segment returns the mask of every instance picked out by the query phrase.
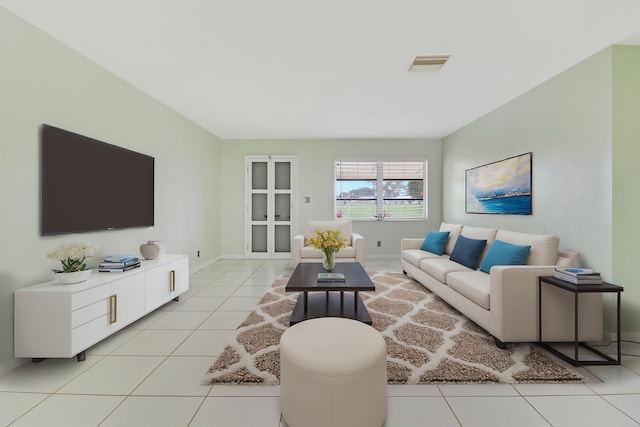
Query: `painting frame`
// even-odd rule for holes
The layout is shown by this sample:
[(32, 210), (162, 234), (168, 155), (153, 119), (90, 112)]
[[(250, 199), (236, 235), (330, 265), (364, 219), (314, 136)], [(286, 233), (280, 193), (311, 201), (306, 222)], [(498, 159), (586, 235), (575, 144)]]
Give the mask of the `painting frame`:
[(528, 152), (465, 170), (465, 213), (472, 214), (532, 215), (532, 187), (533, 153)]

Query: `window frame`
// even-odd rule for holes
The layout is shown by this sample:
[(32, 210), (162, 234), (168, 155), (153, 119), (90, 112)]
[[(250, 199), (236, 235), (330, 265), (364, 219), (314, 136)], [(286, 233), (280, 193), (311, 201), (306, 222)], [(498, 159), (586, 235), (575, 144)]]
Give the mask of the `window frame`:
[[(334, 158), (333, 185), (334, 199), (333, 215), (334, 219), (347, 219), (353, 221), (362, 221), (366, 222), (375, 221), (428, 221), (428, 159), (423, 157), (414, 157), (392, 158), (386, 157), (364, 158)], [(401, 217), (387, 216), (379, 213), (384, 211), (385, 203), (383, 191), (379, 191), (384, 187), (384, 177), (382, 168), (376, 165), (376, 180), (374, 187), (377, 189), (375, 198), (366, 199), (374, 201), (376, 214), (371, 217), (344, 217), (338, 216), (338, 209), (339, 197), (338, 182), (339, 182), (337, 169), (340, 162), (369, 163), (389, 163), (418, 162), (423, 164), (422, 190), (422, 199), (415, 200), (422, 200), (422, 216), (418, 217)], [(353, 199), (342, 199), (345, 200), (355, 200)], [(391, 181), (394, 179), (389, 179), (386, 181)], [(403, 200), (412, 200), (410, 199), (400, 199)]]

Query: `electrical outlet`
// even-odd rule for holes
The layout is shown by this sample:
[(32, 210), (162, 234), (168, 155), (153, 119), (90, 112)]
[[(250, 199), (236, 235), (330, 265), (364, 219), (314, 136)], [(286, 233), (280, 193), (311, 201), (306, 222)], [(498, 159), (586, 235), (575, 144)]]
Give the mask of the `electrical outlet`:
[(200, 250), (198, 250), (197, 252), (197, 256), (199, 259), (200, 255)]
[(381, 241), (377, 241), (377, 247), (381, 247)]

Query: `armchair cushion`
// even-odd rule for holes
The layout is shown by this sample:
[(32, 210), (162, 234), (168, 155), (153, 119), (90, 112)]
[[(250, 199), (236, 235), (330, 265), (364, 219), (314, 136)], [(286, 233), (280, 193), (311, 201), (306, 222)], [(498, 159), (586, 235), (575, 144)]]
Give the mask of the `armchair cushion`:
[(327, 230), (336, 230), (340, 231), (339, 237), (347, 239), (347, 246), (352, 246), (351, 225), (351, 221), (347, 220), (316, 221), (308, 221), (305, 232), (305, 247), (308, 243), (307, 242), (309, 238), (316, 236), (316, 230), (326, 231)]

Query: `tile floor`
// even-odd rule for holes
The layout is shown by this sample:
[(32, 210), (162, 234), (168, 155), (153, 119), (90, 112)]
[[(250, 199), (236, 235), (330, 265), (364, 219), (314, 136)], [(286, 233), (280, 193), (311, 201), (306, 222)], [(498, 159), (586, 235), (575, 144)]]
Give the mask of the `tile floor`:
[[(152, 426), (285, 427), (279, 408), (279, 386), (210, 386), (205, 383), (207, 370), (235, 328), (244, 318), (277, 276), (290, 273), (287, 260), (221, 260), (191, 276), (190, 289), (178, 302), (172, 302), (88, 350), (86, 361), (79, 363), (72, 359), (50, 359), (37, 364), (26, 363), (0, 377), (0, 426)], [(557, 385), (541, 384), (515, 385), (451, 385), (389, 386), (387, 427), (429, 426), (636, 426), (640, 424), (640, 357), (624, 356), (623, 366), (590, 367), (582, 371), (594, 380), (586, 384)], [(374, 271), (399, 271), (399, 260), (368, 260), (367, 269)], [(625, 353), (640, 354), (640, 345), (624, 344)]]

